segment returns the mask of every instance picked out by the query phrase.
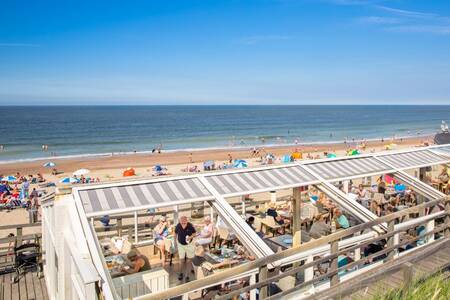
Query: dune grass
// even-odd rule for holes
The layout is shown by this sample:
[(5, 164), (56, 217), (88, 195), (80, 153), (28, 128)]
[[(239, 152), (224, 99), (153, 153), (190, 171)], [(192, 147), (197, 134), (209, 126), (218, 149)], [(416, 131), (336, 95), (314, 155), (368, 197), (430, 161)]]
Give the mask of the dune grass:
[(384, 293), (381, 293), (371, 299), (374, 300), (439, 300), (450, 299), (450, 279), (443, 274), (437, 274), (423, 281), (415, 282), (410, 288), (405, 291), (398, 289), (390, 290)]

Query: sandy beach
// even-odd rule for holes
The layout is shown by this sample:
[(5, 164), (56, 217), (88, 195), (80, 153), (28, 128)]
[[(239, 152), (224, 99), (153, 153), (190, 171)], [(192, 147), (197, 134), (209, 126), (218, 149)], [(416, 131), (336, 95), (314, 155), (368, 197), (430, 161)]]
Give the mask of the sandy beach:
[[(69, 176), (77, 169), (86, 168), (91, 171), (88, 176), (92, 178), (99, 178), (101, 182), (116, 180), (123, 180), (122, 171), (130, 167), (135, 169), (137, 177), (152, 177), (152, 167), (159, 164), (167, 167), (167, 172), (174, 175), (186, 173), (181, 170), (197, 165), (199, 170), (202, 170), (204, 160), (214, 160), (218, 165), (229, 161), (229, 155), (234, 159), (246, 159), (250, 167), (260, 165), (259, 158), (252, 157), (252, 148), (247, 149), (239, 149), (205, 150), (189, 152), (184, 151), (176, 152), (166, 152), (150, 154), (132, 154), (64, 159), (53, 158), (52, 161), (56, 163), (59, 174), (55, 176), (51, 174), (51, 169), (42, 166), (47, 160), (39, 160), (28, 162), (0, 164), (0, 174), (12, 175), (18, 172), (25, 175), (41, 173), (49, 181), (57, 183), (59, 179)], [(304, 158), (309, 154), (314, 157), (318, 156), (323, 157), (325, 151), (335, 153), (339, 156), (344, 156), (348, 147), (346, 143), (334, 144), (322, 144), (318, 143), (311, 145), (284, 146), (260, 148), (262, 153), (273, 153), (278, 159), (283, 155), (289, 154), (297, 150), (303, 153)], [(395, 143), (398, 149), (418, 146), (425, 141), (430, 141), (432, 137), (415, 137), (392, 141), (368, 141), (366, 149), (362, 152), (383, 151), (389, 143)], [(279, 159), (274, 163), (280, 163)]]

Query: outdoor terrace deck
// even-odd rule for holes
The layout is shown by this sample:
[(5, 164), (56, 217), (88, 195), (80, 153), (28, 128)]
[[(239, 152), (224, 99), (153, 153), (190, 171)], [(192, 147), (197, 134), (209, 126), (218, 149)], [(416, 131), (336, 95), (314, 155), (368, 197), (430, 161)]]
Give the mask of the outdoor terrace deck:
[(24, 299), (29, 300), (34, 300), (49, 299), (47, 292), (45, 281), (43, 276), (39, 277), (37, 272), (28, 272), (20, 278), (18, 282), (16, 283), (13, 282), (13, 277), (16, 273), (11, 273), (0, 275), (0, 300), (20, 300)]

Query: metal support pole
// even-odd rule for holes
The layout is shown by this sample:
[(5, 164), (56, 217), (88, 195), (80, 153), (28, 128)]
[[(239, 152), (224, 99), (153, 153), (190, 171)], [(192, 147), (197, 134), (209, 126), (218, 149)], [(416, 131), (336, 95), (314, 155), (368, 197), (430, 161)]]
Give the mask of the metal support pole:
[(246, 214), (246, 210), (245, 195), (241, 197), (241, 209), (242, 215), (244, 218), (245, 219)]
[(272, 202), (276, 202), (277, 200), (276, 191), (270, 191), (270, 201)]

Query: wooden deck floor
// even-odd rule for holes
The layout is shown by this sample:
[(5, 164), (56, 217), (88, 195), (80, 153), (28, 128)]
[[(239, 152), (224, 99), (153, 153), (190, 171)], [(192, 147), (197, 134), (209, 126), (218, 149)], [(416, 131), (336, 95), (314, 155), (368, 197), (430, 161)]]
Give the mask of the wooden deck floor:
[(0, 275), (0, 300), (34, 300), (49, 299), (47, 293), (45, 281), (43, 275), (40, 279), (37, 275), (37, 272), (28, 272), (20, 278), (19, 282), (14, 283), (12, 279), (15, 273)]

